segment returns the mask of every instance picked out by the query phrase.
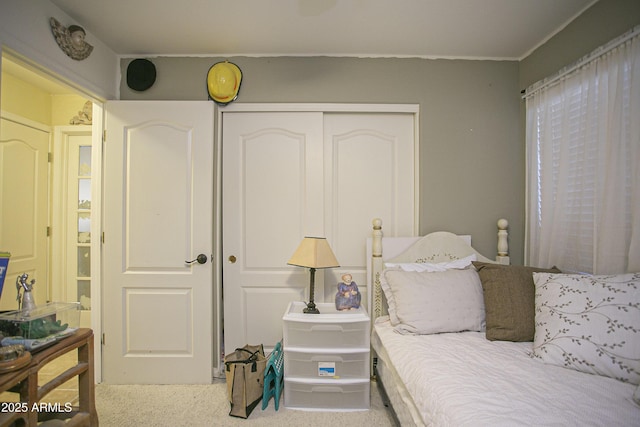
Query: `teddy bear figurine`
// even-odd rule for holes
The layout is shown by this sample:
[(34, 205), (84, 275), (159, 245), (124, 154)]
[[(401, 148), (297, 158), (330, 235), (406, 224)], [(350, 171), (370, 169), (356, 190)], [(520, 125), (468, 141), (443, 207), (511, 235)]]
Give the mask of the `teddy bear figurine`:
[(360, 307), (361, 300), (361, 296), (356, 283), (352, 279), (352, 275), (347, 273), (341, 276), (342, 280), (337, 286), (338, 290), (335, 297), (335, 301), (336, 309), (340, 311), (344, 310), (357, 309)]

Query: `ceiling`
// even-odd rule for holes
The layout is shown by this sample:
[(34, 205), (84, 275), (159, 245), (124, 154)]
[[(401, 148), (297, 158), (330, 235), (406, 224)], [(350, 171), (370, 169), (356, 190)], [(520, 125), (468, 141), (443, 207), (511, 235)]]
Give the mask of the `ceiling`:
[(117, 54), (123, 56), (339, 56), (366, 57), (406, 57), (519, 60), (560, 30), (597, 0), (180, 0), (50, 0), (74, 20), (66, 23), (64, 17), (55, 17), (66, 26), (73, 24), (83, 26), (88, 33), (87, 43), (95, 36)]

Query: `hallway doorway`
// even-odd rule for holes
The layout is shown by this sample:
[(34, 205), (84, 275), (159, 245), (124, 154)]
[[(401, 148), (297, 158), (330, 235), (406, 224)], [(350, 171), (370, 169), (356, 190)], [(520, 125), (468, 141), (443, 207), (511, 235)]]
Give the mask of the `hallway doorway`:
[[(35, 287), (39, 292), (36, 301), (38, 305), (48, 302), (79, 302), (81, 306), (81, 327), (92, 327), (97, 334), (99, 327), (99, 312), (91, 312), (100, 301), (91, 297), (98, 294), (99, 264), (99, 239), (92, 239), (92, 231), (99, 230), (99, 217), (93, 211), (99, 204), (101, 150), (93, 150), (95, 135), (92, 118), (94, 110), (101, 112), (101, 108), (71, 87), (14, 57), (10, 53), (2, 52), (1, 103), (2, 115), (14, 128), (26, 130), (36, 128), (47, 135), (46, 148), (42, 154), (46, 160), (44, 183), (38, 186), (36, 193), (45, 193), (45, 218), (35, 231), (33, 223), (20, 225), (20, 232), (13, 236), (13, 241), (0, 233), (0, 248), (12, 252), (9, 270), (0, 302), (0, 310), (17, 310), (16, 296), (13, 284), (17, 275), (24, 271), (12, 271), (11, 266), (20, 269), (19, 258), (37, 258), (43, 272), (38, 272)], [(12, 249), (25, 230), (43, 236), (46, 242), (41, 250), (21, 253)], [(10, 229), (16, 225), (6, 212), (13, 208), (11, 201), (2, 199), (1, 229)], [(2, 185), (25, 186), (26, 182), (18, 182), (12, 177), (5, 177)], [(3, 146), (18, 145), (29, 138), (13, 137)], [(0, 133), (0, 140), (4, 141), (7, 137)], [(12, 162), (8, 155), (3, 161)]]

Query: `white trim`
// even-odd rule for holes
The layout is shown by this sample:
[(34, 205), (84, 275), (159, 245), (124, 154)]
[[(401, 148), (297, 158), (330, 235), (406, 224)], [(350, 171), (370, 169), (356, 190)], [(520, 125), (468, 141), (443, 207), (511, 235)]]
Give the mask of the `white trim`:
[(213, 255), (212, 259), (213, 267), (213, 310), (212, 317), (215, 316), (213, 323), (213, 332), (212, 373), (213, 378), (225, 378), (222, 353), (223, 343), (222, 325), (224, 324), (223, 307), (222, 280), (222, 266), (224, 262), (222, 259), (222, 114), (217, 104), (214, 108), (214, 127), (216, 131), (214, 145), (214, 162), (215, 166), (214, 179), (214, 220), (213, 231), (214, 235), (213, 244)]
[(348, 112), (369, 113), (373, 112), (390, 113), (412, 113), (417, 114), (419, 111), (419, 104), (338, 104), (330, 103), (326, 104), (320, 103), (234, 103), (222, 107), (218, 107), (218, 118), (220, 118), (224, 112), (289, 112), (296, 111), (305, 112), (312, 112), (316, 111), (325, 112)]
[(91, 313), (91, 325), (94, 332), (94, 375), (96, 383), (100, 383), (102, 379), (102, 298), (102, 234), (103, 230), (102, 221), (103, 206), (102, 202), (103, 152), (104, 104), (94, 100), (92, 118), (92, 177), (91, 188), (92, 194), (91, 227), (92, 232), (91, 247), (91, 296), (92, 300)]
[(419, 218), (420, 210), (420, 153), (419, 149), (420, 143), (420, 116), (419, 105), (415, 105), (416, 109), (414, 113), (414, 190), (414, 214), (413, 235), (419, 235), (420, 231), (419, 225), (420, 217)]
[(0, 113), (0, 117), (10, 121), (42, 131), (52, 133), (52, 127), (48, 125), (23, 117), (17, 114), (2, 110)]

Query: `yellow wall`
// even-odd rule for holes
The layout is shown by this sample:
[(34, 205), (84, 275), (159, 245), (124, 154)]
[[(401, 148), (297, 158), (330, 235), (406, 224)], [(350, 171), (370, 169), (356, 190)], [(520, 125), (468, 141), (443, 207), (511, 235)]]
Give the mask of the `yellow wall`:
[(51, 95), (7, 73), (3, 73), (2, 78), (2, 87), (0, 92), (2, 97), (0, 101), (3, 110), (37, 122), (42, 124), (51, 125), (52, 100)]
[(71, 119), (78, 115), (83, 110), (84, 104), (88, 101), (79, 95), (70, 95), (54, 95), (52, 101), (52, 105), (51, 122), (53, 126), (64, 125), (69, 125)]
[(9, 73), (3, 73), (2, 78), (2, 83), (0, 104), (3, 110), (42, 124), (52, 126), (69, 125), (71, 120), (83, 110), (86, 99), (80, 96), (72, 94), (58, 95), (53, 95), (28, 83)]

